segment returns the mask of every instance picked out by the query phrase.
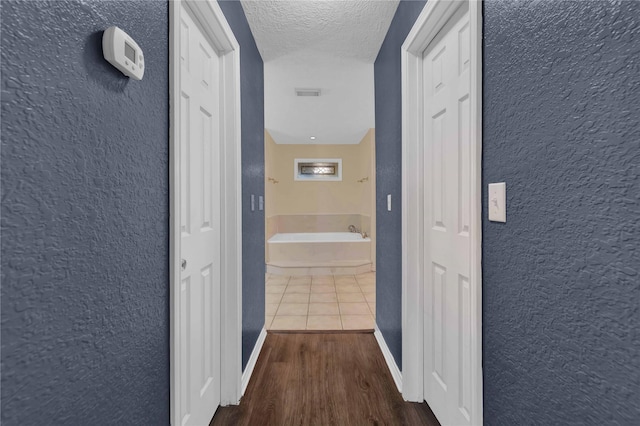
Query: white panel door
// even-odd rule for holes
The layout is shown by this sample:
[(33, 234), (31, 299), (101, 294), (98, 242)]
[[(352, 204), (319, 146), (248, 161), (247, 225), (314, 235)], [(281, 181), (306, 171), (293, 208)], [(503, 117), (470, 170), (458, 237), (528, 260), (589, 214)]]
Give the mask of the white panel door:
[(179, 416), (181, 425), (208, 425), (220, 402), (220, 195), (220, 58), (183, 4), (180, 11), (180, 44), (179, 48), (180, 68), (180, 102), (179, 171), (180, 181), (180, 256), (182, 264), (178, 297), (177, 329), (179, 340), (178, 369)]
[(457, 12), (429, 46), (423, 55), (424, 89), (424, 177), (425, 181), (424, 216), (425, 243), (424, 276), (425, 339), (424, 390), (425, 399), (442, 425), (468, 425), (475, 416), (471, 412), (472, 383), (471, 368), (472, 357), (471, 334), (472, 330), (471, 299), (474, 283), (470, 282), (471, 227), (470, 120), (470, 38), (469, 13), (467, 5)]

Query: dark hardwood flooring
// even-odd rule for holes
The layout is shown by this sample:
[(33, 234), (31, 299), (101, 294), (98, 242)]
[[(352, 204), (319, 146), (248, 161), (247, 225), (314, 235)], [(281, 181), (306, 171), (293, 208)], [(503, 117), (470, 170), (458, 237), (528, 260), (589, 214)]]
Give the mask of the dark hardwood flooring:
[(238, 406), (219, 407), (210, 425), (275, 425), (279, 426), (300, 425), (440, 425), (426, 404), (404, 402), (394, 383), (375, 338), (372, 333), (334, 333), (330, 334), (269, 332), (246, 392)]

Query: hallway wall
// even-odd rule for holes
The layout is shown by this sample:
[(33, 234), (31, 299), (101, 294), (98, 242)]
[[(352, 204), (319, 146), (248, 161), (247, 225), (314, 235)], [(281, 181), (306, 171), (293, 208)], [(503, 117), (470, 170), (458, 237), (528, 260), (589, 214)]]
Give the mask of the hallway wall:
[[(241, 132), (242, 146), (241, 150), (242, 162), (242, 227), (243, 231), (242, 248), (243, 257), (242, 278), (242, 367), (244, 371), (259, 334), (264, 325), (265, 315), (265, 212), (257, 209), (258, 195), (264, 195), (264, 134), (265, 130), (264, 119), (264, 69), (263, 62), (250, 29), (240, 2), (235, 0), (219, 0), (219, 4), (240, 46), (241, 78), (241, 113), (242, 127)], [(252, 212), (250, 208), (250, 198), (252, 193), (256, 198), (256, 210)]]
[[(1, 262), (2, 272), (2, 348), (1, 423), (8, 425), (65, 424), (70, 425), (109, 424), (162, 425), (169, 421), (169, 321), (168, 84), (168, 3), (153, 1), (100, 1), (84, 2), (60, 0), (56, 1), (2, 1), (2, 100), (2, 160)], [(110, 25), (118, 25), (132, 35), (143, 49), (147, 67), (143, 81), (131, 81), (104, 60), (101, 47), (102, 31)]]
[[(376, 296), (378, 302), (376, 306), (376, 322), (399, 368), (402, 369), (401, 280), (402, 276), (401, 215), (401, 165), (402, 161), (401, 148), (401, 78), (400, 49), (406, 37), (427, 1), (401, 0), (374, 65), (375, 97), (375, 115), (376, 119), (375, 136), (376, 166), (376, 224), (377, 237)], [(392, 194), (392, 212), (387, 211), (387, 194)]]
[[(640, 127), (640, 71), (637, 65), (640, 10), (639, 2), (575, 2), (485, 1), (484, 6), (483, 267), (484, 419), (487, 425), (538, 424), (631, 424), (640, 417), (639, 387), (640, 271)], [(375, 64), (378, 239), (378, 324), (399, 366), (401, 362), (401, 230), (400, 203), (401, 170), (400, 47), (424, 3), (402, 1)], [(487, 222), (486, 188), (489, 182), (507, 181), (507, 224)], [(386, 193), (394, 194), (394, 212), (386, 212)]]
[[(526, 424), (532, 419), (541, 424), (631, 424), (640, 420), (640, 334), (640, 128), (640, 66), (640, 3), (632, 1), (551, 2), (489, 1), (485, 4), (484, 84), (483, 215), (483, 312), (485, 421), (489, 424)], [(486, 190), (488, 182), (507, 182), (507, 224), (486, 221)]]
[[(169, 418), (168, 257), (168, 7), (165, 1), (2, 1), (2, 94), (1, 221), (2, 424), (39, 424), (166, 424)], [(638, 2), (485, 2), (484, 213), (487, 182), (507, 181), (509, 213), (506, 225), (483, 221), (485, 421), (489, 424), (558, 423), (629, 423), (638, 416), (639, 288), (639, 131), (638, 30)], [(375, 64), (378, 240), (378, 324), (397, 362), (401, 362), (400, 140), (400, 46), (425, 2), (402, 1)], [(243, 142), (243, 367), (264, 323), (264, 214), (248, 211), (249, 194), (264, 194), (263, 66), (238, 2), (220, 2), (241, 46)], [(113, 23), (124, 27), (144, 49), (147, 67), (143, 82), (129, 81), (103, 60), (100, 46), (102, 30)], [(394, 211), (386, 212), (387, 193), (393, 194)]]

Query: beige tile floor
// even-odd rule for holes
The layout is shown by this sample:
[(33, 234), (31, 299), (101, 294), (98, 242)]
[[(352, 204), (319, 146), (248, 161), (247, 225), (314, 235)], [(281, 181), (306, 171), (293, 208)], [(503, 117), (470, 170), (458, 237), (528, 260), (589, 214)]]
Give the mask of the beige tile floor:
[(373, 329), (375, 322), (375, 272), (360, 275), (292, 276), (267, 275), (266, 284), (266, 316), (265, 327), (269, 330), (350, 330)]

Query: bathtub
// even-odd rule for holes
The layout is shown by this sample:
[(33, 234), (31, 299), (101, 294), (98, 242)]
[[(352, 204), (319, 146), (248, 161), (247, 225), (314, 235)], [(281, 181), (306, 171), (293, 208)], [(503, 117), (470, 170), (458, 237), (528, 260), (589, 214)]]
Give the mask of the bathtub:
[(362, 237), (360, 233), (340, 232), (323, 232), (319, 233), (277, 233), (267, 240), (269, 257), (267, 263), (267, 271), (271, 273), (289, 275), (353, 274), (371, 271), (371, 239)]

